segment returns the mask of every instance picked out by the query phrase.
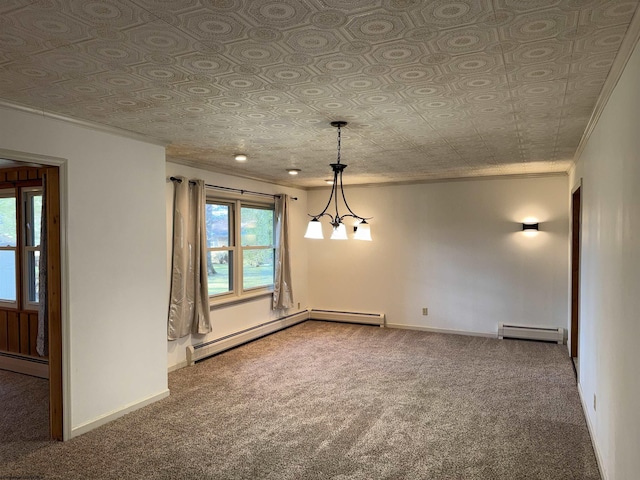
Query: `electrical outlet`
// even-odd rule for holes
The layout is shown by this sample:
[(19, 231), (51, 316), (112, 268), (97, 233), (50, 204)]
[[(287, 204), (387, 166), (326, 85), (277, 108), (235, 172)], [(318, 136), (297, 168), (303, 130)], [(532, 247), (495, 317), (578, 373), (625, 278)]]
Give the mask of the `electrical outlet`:
[(428, 316), (428, 309), (427, 307), (423, 307), (422, 310), (422, 315), (426, 316), (427, 314)]
[(593, 399), (593, 408), (595, 412), (596, 409), (596, 394), (594, 394)]
[(297, 307), (299, 310), (300, 308), (300, 304), (301, 306), (300, 302), (298, 302)]

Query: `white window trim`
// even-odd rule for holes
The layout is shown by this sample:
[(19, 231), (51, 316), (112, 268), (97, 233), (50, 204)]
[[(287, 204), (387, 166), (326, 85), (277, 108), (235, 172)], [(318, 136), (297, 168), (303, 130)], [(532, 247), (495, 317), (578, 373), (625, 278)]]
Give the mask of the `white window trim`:
[[(14, 264), (15, 274), (14, 283), (16, 290), (16, 299), (13, 301), (5, 299), (0, 299), (0, 308), (14, 309), (18, 309), (18, 299), (20, 290), (18, 287), (18, 271), (20, 267), (18, 260), (18, 250), (21, 246), (17, 244), (14, 246), (10, 246), (0, 245), (0, 251), (10, 251), (14, 252)], [(16, 202), (16, 211), (18, 207), (16, 195), (16, 189), (10, 188), (8, 189), (0, 189), (0, 198), (14, 198)], [(20, 228), (20, 220), (16, 218), (16, 229)], [(18, 233), (16, 230), (16, 242), (18, 238)]]
[[(29, 252), (36, 251), (41, 253), (41, 245), (33, 246), (27, 245), (27, 234), (26, 230), (27, 226), (27, 216), (30, 212), (30, 208), (27, 207), (27, 198), (30, 193), (38, 193), (42, 195), (43, 187), (30, 187), (22, 189), (22, 199), (23, 205), (21, 226), (24, 228), (22, 246), (22, 274), (23, 310), (38, 310), (39, 306), (39, 302), (35, 302), (29, 301), (29, 286), (28, 263)], [(39, 281), (36, 277), (35, 282)], [(35, 229), (35, 226), (31, 227)]]
[[(245, 290), (243, 286), (243, 247), (239, 244), (241, 240), (241, 206), (262, 208), (267, 207), (275, 212), (275, 201), (263, 200), (248, 198), (244, 195), (216, 191), (212, 190), (206, 193), (206, 203), (232, 204), (233, 224), (232, 240), (233, 246), (221, 247), (216, 250), (229, 250), (233, 252), (233, 291), (209, 296), (209, 302), (210, 308), (214, 309), (254, 300), (273, 294), (274, 285), (253, 288)], [(274, 238), (271, 247), (275, 251), (275, 213), (274, 216)]]

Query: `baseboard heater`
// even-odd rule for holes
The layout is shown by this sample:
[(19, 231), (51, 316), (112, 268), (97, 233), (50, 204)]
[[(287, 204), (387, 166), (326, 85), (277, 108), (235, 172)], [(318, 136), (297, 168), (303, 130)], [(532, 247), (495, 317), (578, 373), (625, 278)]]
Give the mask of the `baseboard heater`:
[(498, 338), (501, 339), (508, 338), (534, 340), (550, 342), (554, 342), (560, 344), (564, 343), (564, 328), (549, 328), (518, 325), (499, 323)]
[(27, 357), (25, 356), (12, 354), (8, 352), (0, 352), (0, 369), (2, 369), (24, 374), (47, 379), (49, 378), (49, 370), (48, 359), (44, 358)]
[(311, 309), (308, 317), (312, 320), (317, 320), (341, 322), (364, 324), (373, 325), (384, 326), (385, 322), (385, 314), (381, 313), (347, 312), (343, 311), (325, 310)]
[(186, 347), (187, 359), (187, 364), (191, 366), (196, 362), (251, 341), (304, 321), (309, 319), (309, 310), (305, 310), (289, 315), (246, 329), (242, 331), (200, 344)]

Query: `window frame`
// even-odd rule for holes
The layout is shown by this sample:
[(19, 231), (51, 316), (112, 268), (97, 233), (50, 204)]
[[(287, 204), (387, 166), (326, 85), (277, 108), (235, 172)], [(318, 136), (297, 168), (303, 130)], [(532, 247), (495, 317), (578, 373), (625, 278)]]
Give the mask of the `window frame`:
[[(43, 196), (43, 188), (40, 180), (16, 183), (4, 183), (0, 185), (0, 198), (14, 198), (16, 203), (16, 247), (0, 246), (0, 251), (14, 251), (15, 259), (15, 285), (16, 297), (15, 301), (8, 301), (0, 298), (0, 308), (9, 310), (26, 311), (38, 311), (40, 302), (29, 302), (29, 294), (28, 255), (29, 251), (41, 251), (41, 245), (33, 246), (28, 246), (27, 224), (27, 197), (36, 193)], [(33, 278), (36, 283), (38, 278)]]
[(7, 299), (0, 298), (0, 308), (7, 309), (18, 309), (21, 289), (20, 288), (20, 279), (21, 273), (19, 253), (21, 245), (21, 240), (20, 236), (21, 224), (19, 220), (19, 204), (17, 196), (18, 194), (17, 188), (13, 187), (0, 188), (0, 198), (12, 198), (15, 200), (16, 230), (16, 246), (0, 245), (0, 251), (12, 251), (14, 254), (14, 264), (15, 276), (14, 280), (15, 292), (15, 300), (12, 301)]
[[(29, 252), (37, 252), (41, 255), (41, 249), (42, 237), (37, 245), (29, 245), (29, 239), (28, 228), (36, 229), (35, 225), (29, 226), (30, 219), (35, 217), (35, 213), (32, 209), (29, 199), (34, 197), (43, 195), (43, 191), (42, 187), (24, 187), (20, 189), (22, 209), (20, 227), (23, 233), (21, 242), (22, 258), (21, 266), (22, 280), (22, 305), (24, 310), (39, 310), (39, 301), (31, 301), (29, 298), (31, 288), (29, 270)], [(39, 269), (37, 269), (34, 281), (34, 289), (39, 280)]]
[[(209, 303), (212, 307), (250, 300), (256, 298), (273, 294), (275, 278), (276, 230), (275, 199), (249, 199), (245, 196), (228, 193), (223, 193), (210, 189), (206, 193), (206, 204), (230, 205), (229, 229), (231, 245), (218, 247), (207, 247), (207, 255), (212, 251), (230, 251), (232, 264), (228, 273), (232, 276), (232, 287), (230, 291), (209, 296)], [(242, 245), (241, 219), (243, 207), (263, 209), (271, 211), (273, 216), (273, 235), (271, 245)], [(244, 252), (250, 250), (258, 250), (260, 249), (269, 249), (273, 251), (274, 265), (274, 277), (269, 285), (244, 289)]]

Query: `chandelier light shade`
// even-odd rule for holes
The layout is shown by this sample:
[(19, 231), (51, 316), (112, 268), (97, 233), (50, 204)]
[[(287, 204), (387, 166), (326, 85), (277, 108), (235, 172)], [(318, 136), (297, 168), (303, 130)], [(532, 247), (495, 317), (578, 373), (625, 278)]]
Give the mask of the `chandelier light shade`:
[(348, 240), (346, 226), (342, 223), (341, 222), (338, 226), (333, 229), (332, 234), (330, 238), (333, 240)]
[(318, 239), (323, 239), (322, 224), (316, 217), (309, 222), (305, 236), (305, 238)]
[[(333, 180), (332, 187), (328, 202), (323, 210), (319, 213), (315, 215), (309, 215), (311, 218), (304, 238), (323, 239), (322, 226), (320, 219), (325, 216), (328, 217), (333, 228), (331, 239), (338, 240), (348, 240), (346, 227), (342, 220), (347, 217), (352, 217), (358, 222), (354, 229), (355, 233), (353, 239), (371, 241), (370, 225), (366, 222), (372, 217), (362, 217), (354, 213), (347, 202), (343, 187), (342, 174), (347, 165), (341, 163), (341, 128), (348, 124), (344, 121), (333, 121), (330, 126), (336, 127), (338, 132), (337, 137), (337, 162), (330, 164), (333, 171)], [(348, 213), (340, 215), (338, 208), (338, 195), (340, 194)], [(335, 215), (327, 212), (333, 203), (335, 210)]]
[(359, 240), (372, 241), (370, 229), (370, 225), (364, 220), (357, 225), (353, 227), (355, 232), (353, 238)]

